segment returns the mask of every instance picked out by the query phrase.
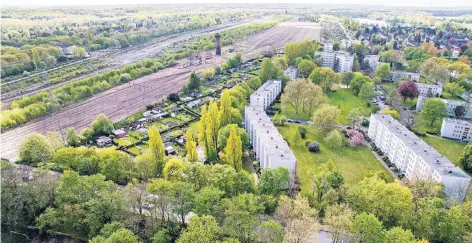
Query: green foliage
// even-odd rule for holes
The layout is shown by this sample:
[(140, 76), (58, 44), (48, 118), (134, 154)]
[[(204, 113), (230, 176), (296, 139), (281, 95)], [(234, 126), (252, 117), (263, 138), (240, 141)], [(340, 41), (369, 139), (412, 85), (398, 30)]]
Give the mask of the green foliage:
[(366, 101), (370, 102), (370, 100), (374, 98), (376, 95), (374, 92), (374, 90), (373, 83), (371, 83), (369, 82), (362, 85), (360, 90), (358, 96), (359, 97)]
[(343, 145), (344, 141), (343, 135), (337, 130), (332, 130), (332, 131), (328, 133), (329, 134), (325, 137), (324, 141), (326, 144), (328, 146), (333, 149), (341, 147)]
[(275, 78), (277, 75), (277, 69), (270, 59), (266, 58), (264, 58), (262, 63), (261, 66), (259, 77), (259, 78), (263, 84), (264, 83), (268, 80)]
[(177, 243), (187, 243), (204, 242), (206, 243), (215, 242), (219, 239), (221, 232), (215, 219), (211, 216), (206, 216), (198, 217), (200, 216), (195, 216), (190, 219), (189, 224), (187, 228), (181, 235), (177, 241)]
[(95, 120), (93, 121), (91, 126), (94, 134), (95, 135), (109, 134), (114, 129), (113, 122), (109, 119), (103, 114), (99, 114)]
[(261, 81), (259, 77), (253, 77), (247, 82), (250, 88), (254, 90), (258, 89), (261, 85)]
[(457, 83), (449, 82), (444, 85), (444, 90), (449, 93), (454, 97), (455, 97), (459, 96), (465, 92), (465, 91), (464, 87), (461, 86)]
[(332, 69), (325, 67), (319, 67), (314, 69), (312, 73), (309, 75), (309, 79), (315, 84), (319, 85), (323, 90), (324, 92), (328, 92), (332, 85), (336, 83), (339, 83), (341, 78), (339, 74), (335, 73)]
[(460, 158), (460, 164), (463, 166), (464, 170), (465, 170), (472, 173), (472, 144), (467, 144), (469, 145), (465, 146)]
[(104, 148), (96, 151), (99, 161), (99, 165), (100, 173), (106, 176), (107, 179), (115, 182), (119, 184), (125, 184), (132, 178), (134, 169), (134, 163), (131, 157), (127, 154), (121, 151), (117, 150), (113, 148)]
[(152, 126), (148, 131), (148, 135), (149, 139), (148, 142), (149, 148), (153, 157), (156, 167), (155, 171), (158, 175), (162, 175), (162, 171), (164, 166), (164, 161), (165, 151), (164, 144), (163, 144), (161, 136), (157, 127), (156, 126)]
[(350, 84), (351, 88), (353, 92), (356, 96), (358, 95), (360, 91), (362, 86), (367, 83), (372, 83), (372, 81), (369, 77), (365, 76), (364, 76), (360, 73), (355, 73), (355, 77), (352, 80)]
[(289, 43), (285, 45), (284, 50), (284, 55), (287, 62), (290, 66), (297, 66), (298, 64), (295, 60), (296, 58), (306, 56), (313, 58), (314, 50), (315, 52), (318, 48), (319, 44), (315, 41), (312, 42), (306, 41), (302, 42), (294, 43)]
[(290, 177), (290, 174), (287, 168), (282, 167), (278, 167), (275, 169), (262, 169), (258, 185), (259, 193), (264, 194), (268, 194), (272, 195), (276, 197), (280, 196), (288, 186), (289, 181)]
[(374, 78), (375, 81), (378, 82), (390, 80), (391, 71), (390, 66), (389, 64), (383, 63), (377, 67), (373, 74)]
[(303, 60), (298, 64), (298, 68), (300, 72), (301, 76), (301, 77), (306, 78), (311, 74), (316, 67), (316, 65), (310, 60)]
[(242, 167), (242, 142), (238, 131), (236, 127), (231, 127), (230, 130), (230, 134), (227, 140), (227, 142), (224, 151), (224, 159), (225, 163), (235, 168), (236, 171), (240, 171)]
[(385, 109), (381, 111), (380, 114), (384, 114), (392, 116), (394, 119), (399, 120), (400, 120), (400, 113), (399, 115), (398, 111), (391, 109)]
[(38, 133), (34, 133), (30, 135), (19, 145), (18, 152), (19, 157), (22, 162), (28, 164), (36, 164), (44, 162), (48, 162), (52, 157), (53, 152), (50, 146), (46, 137)]
[(372, 243), (385, 242), (385, 232), (383, 228), (382, 223), (373, 214), (361, 213), (355, 217), (351, 227), (351, 231), (354, 235), (355, 239), (356, 239), (360, 242)]
[(421, 117), (426, 120), (430, 122), (430, 126), (432, 126), (436, 120), (441, 118), (446, 115), (447, 109), (446, 105), (444, 103), (441, 99), (437, 98), (429, 98), (431, 99), (427, 99), (420, 113)]

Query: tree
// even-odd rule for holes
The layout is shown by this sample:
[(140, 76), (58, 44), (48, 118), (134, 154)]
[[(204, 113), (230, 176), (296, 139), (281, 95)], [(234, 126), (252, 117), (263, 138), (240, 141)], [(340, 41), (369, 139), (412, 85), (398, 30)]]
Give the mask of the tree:
[(385, 109), (381, 111), (380, 114), (384, 114), (392, 116), (394, 119), (399, 120), (400, 120), (400, 113), (399, 115), (398, 111), (391, 109)]
[(182, 176), (184, 168), (184, 163), (181, 159), (176, 157), (172, 157), (166, 162), (164, 167), (163, 170), (163, 174), (165, 179), (170, 181), (179, 180)]
[(447, 60), (440, 58), (430, 58), (425, 61), (420, 67), (420, 71), (422, 75), (431, 80), (435, 81), (436, 84), (440, 81), (446, 82), (448, 80), (449, 76), (449, 72), (447, 64)]
[(199, 91), (201, 86), (201, 82), (199, 77), (197, 76), (195, 72), (192, 72), (190, 75), (189, 81), (184, 88), (187, 92), (190, 92)]
[(389, 80), (390, 80), (391, 71), (390, 66), (389, 64), (385, 63), (383, 63), (377, 67), (373, 74), (374, 78), (375, 81), (378, 82)]
[(33, 133), (26, 138), (19, 146), (18, 151), (19, 159), (27, 164), (37, 164), (43, 162), (48, 162), (52, 157), (53, 152), (48, 143), (47, 138), (42, 135), (38, 133)]
[(284, 192), (285, 189), (287, 189), (290, 177), (290, 173), (287, 168), (283, 167), (278, 167), (274, 169), (262, 169), (258, 185), (259, 193), (264, 194), (270, 194), (277, 198), (280, 194)]
[(69, 128), (66, 129), (66, 140), (68, 145), (71, 146), (75, 147), (80, 146), (83, 138), (80, 136), (74, 128), (69, 127)]
[(306, 89), (308, 85), (308, 81), (305, 79), (298, 79), (292, 81), (288, 83), (284, 90), (284, 92), (281, 97), (281, 100), (283, 107), (291, 106), (295, 109), (295, 113), (298, 114), (300, 106), (302, 105), (305, 99), (304, 95), (302, 95)]
[(190, 129), (187, 129), (186, 134), (186, 141), (185, 146), (187, 153), (187, 157), (188, 161), (192, 162), (196, 162), (198, 159), (198, 157), (196, 147), (196, 142), (195, 142), (192, 134), (190, 131)]
[(291, 132), (291, 136), (290, 143), (292, 146), (302, 146), (303, 142), (303, 140), (300, 133), (296, 127), (294, 127)]
[(363, 114), (362, 110), (358, 107), (351, 110), (348, 115), (347, 120), (351, 122), (352, 129), (355, 129), (355, 125), (362, 119)]
[(49, 146), (53, 152), (55, 152), (65, 146), (65, 143), (60, 133), (48, 131), (46, 134), (46, 139), (48, 143)]
[(322, 104), (327, 102), (327, 98), (326, 95), (324, 95), (322, 90), (320, 86), (314, 84), (307, 81), (307, 83), (306, 87), (303, 92), (304, 93), (298, 94), (302, 96), (303, 96), (302, 111), (311, 114), (315, 108), (319, 107)]
[(220, 100), (220, 105), (219, 109), (220, 115), (220, 126), (224, 127), (232, 122), (232, 108), (231, 97), (229, 92), (226, 88), (222, 93)]
[(202, 76), (205, 78), (203, 79), (209, 80), (213, 79), (213, 78), (215, 75), (215, 69), (213, 68), (205, 68), (207, 69), (203, 69), (202, 74)]
[(352, 222), (353, 222), (354, 214), (346, 204), (334, 204), (336, 205), (328, 206), (325, 215), (324, 223), (330, 227), (333, 239), (332, 240), (333, 243), (343, 242), (344, 238), (349, 235)]
[(241, 242), (254, 242), (256, 239), (256, 237), (254, 229), (261, 224), (257, 215), (262, 211), (263, 207), (258, 201), (258, 197), (254, 196), (254, 194), (250, 194), (246, 193), (237, 196), (230, 199), (223, 199), (222, 204), (225, 213), (225, 217), (223, 222), (222, 229), (223, 234), (233, 238), (237, 239)]
[(218, 139), (219, 149), (224, 150), (227, 144), (228, 139), (230, 136), (231, 131), (233, 128), (237, 129), (239, 137), (241, 138), (242, 145), (243, 149), (249, 146), (249, 139), (245, 129), (244, 128), (240, 128), (237, 124), (230, 124), (223, 127), (221, 128), (218, 133)]
[(469, 172), (472, 172), (472, 144), (469, 144), (465, 146), (460, 158), (459, 162), (460, 162), (464, 169), (465, 170)]
[(354, 242), (376, 243), (385, 241), (385, 230), (384, 230), (381, 222), (372, 214), (368, 214), (364, 212), (354, 217), (351, 228), (351, 232), (355, 241)]
[(218, 132), (220, 128), (220, 114), (218, 108), (217, 103), (211, 100), (205, 118), (206, 128), (205, 132), (205, 136), (207, 141), (206, 143), (208, 147), (208, 152), (206, 155), (206, 159), (210, 161), (214, 161), (217, 159), (218, 137)]
[(148, 138), (149, 136), (148, 144), (156, 167), (155, 171), (158, 176), (161, 176), (164, 165), (165, 149), (161, 136), (158, 129), (154, 124), (148, 131)]
[(76, 47), (75, 45), (70, 47), (72, 51), (74, 57), (77, 58), (81, 58), (86, 56), (87, 54), (86, 50), (85, 49), (85, 48), (77, 46)]
[(358, 96), (359, 97), (364, 100), (369, 102), (372, 99), (376, 96), (375, 92), (374, 94), (373, 83), (366, 83), (362, 85), (360, 90)]
[(264, 58), (262, 63), (261, 66), (259, 77), (262, 83), (265, 83), (266, 81), (276, 77), (277, 70), (273, 63), (272, 63), (270, 59), (266, 58)]
[(437, 55), (438, 51), (438, 50), (433, 44), (428, 42), (425, 42), (420, 45), (420, 49), (424, 51), (429, 55), (434, 57), (435, 56)]
[(335, 73), (331, 68), (325, 67), (319, 67), (314, 69), (312, 73), (309, 75), (309, 79), (315, 84), (321, 86), (324, 92), (328, 92), (331, 87), (333, 83), (339, 83), (341, 78), (339, 74)]
[(342, 146), (344, 141), (343, 136), (338, 130), (332, 130), (332, 131), (328, 133), (328, 135), (324, 138), (324, 142), (326, 143), (328, 147), (333, 148), (338, 148)]
[(181, 235), (177, 241), (177, 243), (193, 243), (198, 242), (207, 243), (216, 242), (219, 238), (220, 234), (220, 230), (217, 224), (215, 219), (211, 216), (203, 216), (201, 217), (197, 216), (193, 216), (190, 220), (189, 224), (187, 228)]
[(113, 148), (104, 148), (96, 151), (98, 156), (100, 173), (106, 176), (106, 178), (120, 184), (126, 184), (132, 177), (132, 173), (134, 170), (134, 163), (131, 157), (127, 154), (121, 151), (117, 150)]
[(207, 106), (205, 105), (203, 105), (201, 109), (200, 116), (201, 117), (199, 123), (198, 122), (199, 133), (198, 137), (199, 143), (204, 148), (205, 156), (208, 157), (209, 153), (210, 145), (208, 142), (207, 134), (206, 132), (208, 124), (207, 123), (207, 115), (208, 117)]
[(193, 207), (193, 203), (195, 196), (194, 190), (190, 184), (179, 181), (175, 181), (172, 186), (173, 194), (172, 205), (172, 209), (173, 213), (179, 216), (182, 226), (185, 226), (185, 218), (191, 211)]
[(316, 65), (310, 60), (303, 60), (298, 64), (298, 68), (302, 78), (307, 78), (312, 72), (316, 67)]
[(341, 74), (341, 83), (347, 86), (345, 87), (348, 88), (349, 88), (349, 86), (352, 80), (355, 76), (353, 72), (345, 72)]
[(340, 112), (338, 108), (338, 107), (326, 104), (322, 104), (320, 108), (313, 113), (312, 120), (314, 124), (313, 124), (319, 133), (325, 135), (335, 128), (337, 126), (337, 122)]
[(233, 127), (232, 127), (230, 131), (230, 135), (227, 142), (226, 146), (224, 150), (225, 154), (224, 156), (225, 160), (225, 163), (235, 168), (237, 172), (238, 171), (241, 170), (242, 166), (242, 144), (241, 139), (238, 133), (237, 128)]
[(262, 223), (261, 227), (258, 229), (257, 233), (259, 241), (263, 243), (282, 243), (284, 235), (283, 234), (283, 228), (277, 221), (273, 220), (269, 220)]
[(193, 212), (200, 216), (206, 215), (210, 215), (215, 216), (220, 210), (221, 204), (220, 206), (220, 201), (224, 193), (224, 192), (214, 187), (204, 187), (195, 196)]
[(391, 243), (416, 243), (416, 241), (415, 237), (411, 231), (409, 230), (405, 230), (400, 227), (394, 227), (392, 228), (386, 232), (386, 242)]
[(362, 86), (366, 83), (370, 83), (374, 82), (369, 78), (370, 77), (364, 76), (360, 73), (355, 73), (355, 77), (352, 80), (350, 84), (352, 90), (354, 95), (358, 95), (360, 91)]
[(147, 192), (155, 196), (150, 197), (148, 201), (150, 203), (154, 206), (150, 212), (151, 216), (156, 219), (160, 219), (162, 225), (163, 224), (170, 219), (171, 205), (173, 198), (174, 191), (172, 187), (173, 183), (169, 181), (160, 178), (158, 179), (154, 179), (149, 183), (147, 184), (146, 189)]
[(297, 197), (295, 200), (287, 197), (288, 196), (281, 196), (276, 210), (275, 217), (281, 224), (284, 228), (285, 235), (284, 238), (284, 242), (302, 242), (313, 234), (313, 232), (317, 232), (319, 226), (316, 209), (310, 208), (307, 199), (301, 196)]
[(151, 154), (149, 153), (143, 153), (145, 154), (138, 155), (134, 160), (135, 165), (136, 177), (142, 180), (146, 180), (155, 176), (155, 171), (156, 167), (155, 162)]
[(107, 134), (111, 133), (111, 132), (114, 128), (113, 123), (110, 119), (103, 114), (99, 114), (96, 119), (92, 122), (92, 127), (93, 133), (94, 135)]
[(441, 118), (445, 116), (447, 111), (447, 107), (446, 106), (442, 100), (438, 98), (429, 98), (431, 99), (427, 99), (420, 113), (421, 117), (427, 121), (430, 121), (430, 126), (434, 126), (433, 125), (436, 120)]
[(362, 144), (363, 138), (364, 140), (364, 135), (360, 132), (356, 130), (352, 129), (349, 129), (347, 132), (348, 137), (349, 135), (349, 142), (352, 147), (354, 147), (358, 145)]
[(401, 185), (397, 182), (388, 183), (377, 177), (367, 177), (351, 188), (348, 193), (348, 201), (353, 210), (357, 212), (370, 212), (377, 216), (385, 225), (387, 227), (401, 224), (406, 222), (408, 216), (403, 212), (407, 212), (412, 207), (412, 193), (408, 188)]
[(409, 80), (401, 83), (399, 85), (397, 89), (398, 93), (403, 97), (403, 101), (405, 102), (407, 98), (413, 99), (417, 97), (418, 97), (419, 93), (418, 89), (416, 85), (413, 80)]
[(449, 82), (444, 85), (444, 90), (449, 93), (454, 97), (455, 97), (459, 96), (465, 92), (465, 91), (464, 87), (461, 86), (457, 83), (453, 82)]
[(143, 242), (139, 239), (139, 237), (129, 230), (125, 228), (121, 228), (113, 232), (109, 237), (105, 238), (104, 236), (100, 235), (90, 240), (91, 243), (139, 243)]
[(255, 90), (259, 88), (261, 85), (261, 79), (260, 81), (259, 77), (254, 77), (250, 79), (247, 82), (247, 83), (251, 89)]

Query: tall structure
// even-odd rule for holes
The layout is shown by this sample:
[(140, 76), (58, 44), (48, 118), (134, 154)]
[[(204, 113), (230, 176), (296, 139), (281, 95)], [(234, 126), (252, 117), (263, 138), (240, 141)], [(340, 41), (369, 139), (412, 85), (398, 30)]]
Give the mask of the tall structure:
[(454, 201), (462, 201), (466, 194), (471, 181), (471, 177), (426, 143), (389, 115), (376, 114), (372, 114), (370, 120), (368, 135), (372, 140), (398, 169), (402, 173), (411, 181), (419, 179), (433, 180), (444, 184), (444, 189), (449, 202)]
[(218, 33), (216, 33), (215, 36), (216, 50), (216, 54), (217, 56), (221, 56), (221, 52), (220, 39), (221, 35)]
[(260, 163), (260, 168), (276, 168), (280, 166), (287, 168), (291, 174), (293, 179), (296, 172), (296, 160), (295, 156), (289, 147), (287, 143), (280, 134), (265, 111), (282, 91), (282, 84), (280, 80), (270, 80), (265, 83), (256, 91), (250, 96), (250, 106), (245, 107), (245, 116), (244, 125), (249, 137), (249, 140), (252, 145), (257, 159)]
[(324, 50), (320, 52), (321, 51), (315, 51), (315, 58), (314, 63), (321, 59), (321, 66), (330, 68), (337, 72), (342, 73), (352, 71), (354, 58), (348, 52), (340, 51), (333, 51), (333, 45), (329, 43), (324, 43)]

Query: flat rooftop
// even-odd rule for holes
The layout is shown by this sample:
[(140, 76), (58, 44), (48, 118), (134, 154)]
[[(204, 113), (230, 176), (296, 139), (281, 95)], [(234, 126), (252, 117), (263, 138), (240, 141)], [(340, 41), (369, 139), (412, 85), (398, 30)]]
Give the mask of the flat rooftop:
[(471, 178), (467, 174), (430, 146), (421, 139), (416, 136), (413, 132), (409, 131), (406, 127), (402, 125), (395, 119), (388, 115), (376, 114), (372, 114), (373, 118), (374, 117), (392, 133), (412, 150), (414, 153), (423, 158), (424, 161), (433, 169), (437, 171), (440, 175), (445, 176), (453, 176), (458, 177)]
[(472, 122), (468, 121), (469, 120), (464, 120), (452, 118), (446, 118), (448, 117), (444, 118), (443, 117), (443, 122), (456, 124), (459, 125), (468, 126), (472, 126)]

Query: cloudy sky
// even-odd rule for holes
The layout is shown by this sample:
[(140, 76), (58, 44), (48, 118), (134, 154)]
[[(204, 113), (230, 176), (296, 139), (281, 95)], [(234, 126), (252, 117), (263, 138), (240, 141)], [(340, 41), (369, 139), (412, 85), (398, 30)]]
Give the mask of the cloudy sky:
[(465, 7), (469, 8), (472, 7), (472, 0), (397, 0), (393, 1), (389, 0), (312, 0), (243, 0), (239, 1), (235, 0), (197, 0), (193, 1), (189, 0), (16, 0), (14, 1), (1, 1), (3, 6), (11, 6), (48, 5), (46, 6), (55, 5), (59, 5), (63, 6), (68, 5), (116, 5), (139, 4), (167, 4), (190, 3), (268, 3), (294, 3), (317, 4), (321, 4), (325, 3), (330, 4), (355, 4), (374, 5), (397, 6), (410, 6), (433, 7), (454, 7), (461, 8)]

